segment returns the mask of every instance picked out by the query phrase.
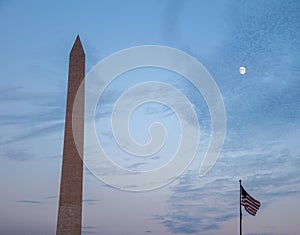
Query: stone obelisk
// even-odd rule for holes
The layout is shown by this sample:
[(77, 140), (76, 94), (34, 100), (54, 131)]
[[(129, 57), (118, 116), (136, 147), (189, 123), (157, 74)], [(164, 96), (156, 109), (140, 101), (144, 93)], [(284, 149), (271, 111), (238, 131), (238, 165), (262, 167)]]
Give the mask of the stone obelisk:
[[(60, 192), (58, 214), (56, 235), (81, 235), (82, 211), (82, 199), (83, 177), (83, 163), (82, 159), (83, 155), (84, 125), (84, 85), (80, 86), (83, 81), (84, 83), (85, 69), (85, 54), (79, 37), (78, 35), (70, 53), (69, 66), (67, 100), (66, 111), (63, 154), (62, 163), (61, 179)], [(76, 94), (80, 101), (76, 103), (76, 107), (73, 107)], [(76, 134), (80, 136), (75, 145), (74, 135)], [(71, 127), (75, 127), (75, 130)]]

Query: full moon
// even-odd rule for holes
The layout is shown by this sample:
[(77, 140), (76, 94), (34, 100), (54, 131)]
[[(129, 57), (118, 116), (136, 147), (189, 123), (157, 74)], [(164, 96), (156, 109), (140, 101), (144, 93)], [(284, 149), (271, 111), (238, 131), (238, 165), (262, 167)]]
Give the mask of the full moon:
[(243, 75), (246, 73), (246, 68), (242, 66), (239, 68), (239, 71), (242, 76)]

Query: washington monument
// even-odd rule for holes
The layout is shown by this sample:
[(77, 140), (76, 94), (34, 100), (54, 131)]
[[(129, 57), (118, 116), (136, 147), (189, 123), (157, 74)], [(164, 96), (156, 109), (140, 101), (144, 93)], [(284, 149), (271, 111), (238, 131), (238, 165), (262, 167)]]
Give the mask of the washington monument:
[[(84, 124), (84, 86), (79, 85), (84, 81), (85, 71), (85, 55), (79, 36), (77, 37), (70, 53), (69, 63), (68, 84), (65, 124), (64, 137), (64, 141), (61, 176), (60, 191), (59, 203), (56, 235), (81, 235), (82, 211), (82, 197), (83, 175), (83, 162), (81, 156), (83, 156)], [(79, 105), (73, 106), (76, 93), (79, 98)], [(75, 134), (80, 136), (79, 143), (77, 141), (77, 147), (75, 146), (74, 135)], [(72, 128), (72, 125), (75, 127), (76, 134)]]

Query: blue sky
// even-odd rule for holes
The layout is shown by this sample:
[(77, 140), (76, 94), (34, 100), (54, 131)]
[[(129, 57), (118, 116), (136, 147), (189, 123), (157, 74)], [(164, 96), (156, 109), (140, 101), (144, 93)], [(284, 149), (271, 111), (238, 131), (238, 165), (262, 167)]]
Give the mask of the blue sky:
[[(228, 0), (222, 1), (123, 1), (0, 1), (0, 26), (1, 30), (0, 57), (1, 70), (0, 83), (0, 126), (1, 130), (0, 173), (0, 234), (55, 234), (63, 139), (69, 53), (77, 34), (80, 35), (86, 55), (86, 72), (90, 71), (100, 60), (122, 49), (144, 45), (162, 45), (176, 48), (190, 54), (203, 64), (213, 77), (221, 92), (226, 109), (227, 121), (227, 132), (222, 152), (216, 164), (207, 175), (199, 178), (198, 169), (209, 141), (210, 123), (209, 112), (204, 99), (192, 85), (176, 74), (157, 69), (144, 69), (132, 71), (117, 78), (107, 90), (97, 109), (97, 129), (99, 138), (103, 140), (107, 151), (117, 156), (114, 160), (125, 167), (144, 170), (169, 162), (162, 156), (178, 145), (176, 117), (165, 106), (153, 104), (139, 108), (130, 122), (134, 137), (147, 142), (147, 129), (150, 123), (158, 119), (165, 124), (171, 138), (166, 144), (167, 149), (146, 162), (139, 160), (129, 160), (129, 155), (121, 154), (113, 140), (108, 125), (112, 107), (122, 92), (140, 81), (155, 80), (171, 84), (183, 93), (194, 106), (202, 133), (196, 157), (185, 173), (166, 186), (153, 191), (136, 193), (123, 191), (105, 185), (85, 168), (84, 181), (83, 234), (158, 234), (162, 235), (179, 234), (237, 234), (239, 230), (239, 193), (238, 180), (242, 179), (244, 187), (254, 197), (262, 202), (261, 208), (255, 218), (244, 214), (244, 235), (273, 234), (295, 235), (299, 230), (298, 218), (300, 189), (300, 153), (298, 145), (300, 129), (300, 65), (299, 61), (300, 45), (300, 5), (298, 1), (261, 0), (247, 1)], [(241, 65), (247, 67), (247, 73), (242, 76), (238, 70)]]

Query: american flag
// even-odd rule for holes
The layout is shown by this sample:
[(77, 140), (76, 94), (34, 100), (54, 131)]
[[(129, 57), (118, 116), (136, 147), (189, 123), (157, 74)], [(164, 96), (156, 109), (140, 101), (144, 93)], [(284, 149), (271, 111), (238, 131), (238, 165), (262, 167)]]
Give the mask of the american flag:
[(260, 207), (260, 202), (255, 199), (249, 195), (243, 187), (242, 185), (241, 188), (241, 205), (244, 206), (245, 210), (250, 214), (253, 216), (257, 215), (256, 214), (256, 213)]

